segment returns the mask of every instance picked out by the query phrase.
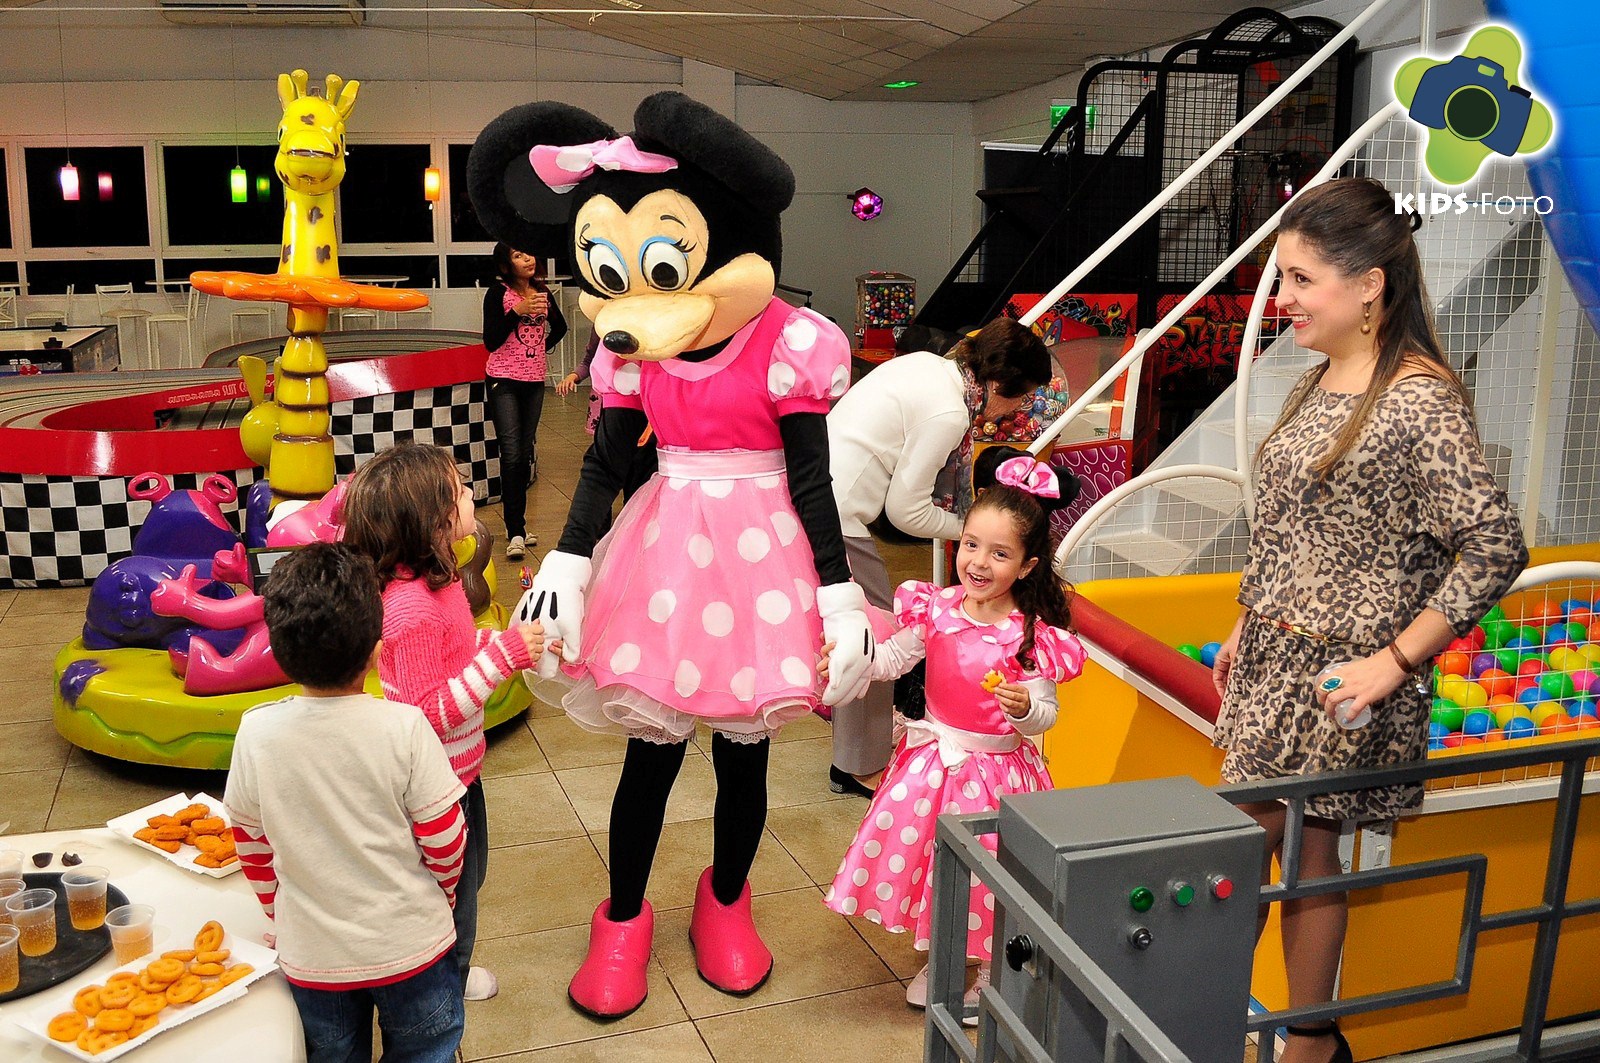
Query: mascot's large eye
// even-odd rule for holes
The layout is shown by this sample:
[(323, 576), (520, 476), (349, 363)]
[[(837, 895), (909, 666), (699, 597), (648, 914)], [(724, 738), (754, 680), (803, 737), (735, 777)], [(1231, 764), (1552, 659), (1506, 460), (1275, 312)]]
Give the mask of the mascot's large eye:
[(652, 287), (666, 291), (673, 291), (682, 287), (688, 280), (690, 269), (686, 249), (680, 243), (666, 236), (655, 236), (644, 242), (640, 258), (642, 272)]
[(629, 288), (628, 270), (618, 249), (608, 241), (588, 241), (580, 244), (580, 250), (586, 255), (591, 275), (599, 286), (614, 295), (624, 294)]

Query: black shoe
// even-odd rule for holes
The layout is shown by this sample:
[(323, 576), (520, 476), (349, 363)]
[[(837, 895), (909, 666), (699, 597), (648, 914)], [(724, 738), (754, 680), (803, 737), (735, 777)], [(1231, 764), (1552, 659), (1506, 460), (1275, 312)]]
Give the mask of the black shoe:
[(875, 790), (864, 785), (852, 774), (830, 764), (829, 775), (829, 787), (832, 793), (853, 795), (870, 799), (875, 796)]
[(1353, 1053), (1345, 1037), (1335, 1024), (1330, 1023), (1324, 1026), (1287, 1026), (1286, 1031), (1290, 1036), (1311, 1037), (1324, 1037), (1331, 1036), (1337, 1039), (1337, 1044), (1329, 1063), (1353, 1063)]

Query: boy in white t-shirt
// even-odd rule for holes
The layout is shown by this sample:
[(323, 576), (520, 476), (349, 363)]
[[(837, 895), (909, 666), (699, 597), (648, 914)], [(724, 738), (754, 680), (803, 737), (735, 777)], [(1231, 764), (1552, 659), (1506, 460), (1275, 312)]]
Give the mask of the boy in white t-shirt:
[(465, 1030), (461, 980), (452, 954), (455, 937), (451, 912), (465, 844), (465, 825), (458, 804), (464, 790), (429, 725), (418, 709), (365, 694), (364, 677), (377, 663), (382, 608), (378, 582), (371, 560), (340, 544), (312, 544), (277, 562), (263, 592), (266, 623), (276, 660), (303, 694), (257, 707), (242, 717), (224, 797), (244, 871), (274, 927), (280, 966), (288, 980), (302, 1023), (309, 1063), (370, 1062), (372, 1014), (376, 1009), (387, 1063), (450, 1063)]

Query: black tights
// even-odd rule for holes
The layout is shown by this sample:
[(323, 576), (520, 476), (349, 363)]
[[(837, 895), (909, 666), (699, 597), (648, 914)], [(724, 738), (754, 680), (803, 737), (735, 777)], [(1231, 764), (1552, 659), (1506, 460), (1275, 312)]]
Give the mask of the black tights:
[[(630, 738), (610, 817), (610, 919), (621, 922), (635, 917), (641, 909), (671, 790), (684, 760), (687, 744), (663, 745)], [(764, 830), (767, 808), (766, 781), (770, 740), (744, 745), (714, 732), (711, 756), (718, 786), (715, 807), (712, 891), (720, 903), (731, 904), (741, 895)]]

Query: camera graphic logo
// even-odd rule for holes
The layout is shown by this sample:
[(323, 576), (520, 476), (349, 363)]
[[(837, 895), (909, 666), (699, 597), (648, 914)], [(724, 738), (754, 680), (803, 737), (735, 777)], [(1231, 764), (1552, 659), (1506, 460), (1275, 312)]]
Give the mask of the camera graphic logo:
[(1550, 110), (1517, 81), (1524, 49), (1511, 30), (1491, 25), (1474, 33), (1460, 55), (1448, 60), (1419, 57), (1404, 63), (1394, 79), (1396, 98), (1409, 109), (1410, 119), (1429, 129), (1424, 164), (1435, 179), (1446, 185), (1460, 185), (1471, 179), (1491, 152), (1509, 157), (1538, 151), (1550, 141), (1555, 126)]

